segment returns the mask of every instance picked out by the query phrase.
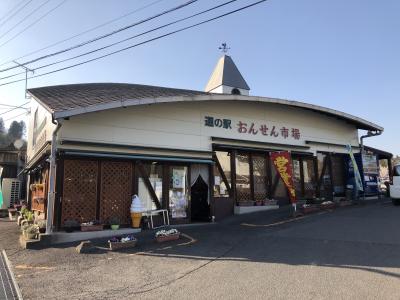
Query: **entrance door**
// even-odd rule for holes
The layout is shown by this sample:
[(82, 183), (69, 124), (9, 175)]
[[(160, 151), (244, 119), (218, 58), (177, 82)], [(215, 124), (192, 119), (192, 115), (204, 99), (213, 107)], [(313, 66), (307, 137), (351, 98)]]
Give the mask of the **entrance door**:
[(210, 220), (210, 210), (209, 205), (207, 200), (208, 198), (208, 186), (201, 176), (199, 175), (196, 181), (191, 188), (191, 221), (201, 221), (206, 222)]

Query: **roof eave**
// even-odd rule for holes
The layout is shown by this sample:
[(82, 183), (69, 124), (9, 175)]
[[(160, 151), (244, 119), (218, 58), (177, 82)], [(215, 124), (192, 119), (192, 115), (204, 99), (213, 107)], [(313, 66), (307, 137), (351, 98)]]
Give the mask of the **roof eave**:
[(94, 105), (86, 107), (60, 111), (54, 111), (54, 118), (56, 119), (65, 118), (77, 115), (117, 108), (122, 108), (139, 105), (148, 105), (162, 103), (182, 102), (193, 101), (251, 101), (266, 103), (280, 104), (304, 109), (326, 114), (330, 116), (339, 118), (347, 121), (357, 126), (358, 129), (377, 131), (383, 132), (384, 128), (378, 125), (358, 117), (346, 113), (312, 104), (291, 100), (287, 100), (283, 99), (253, 96), (222, 94), (209, 94), (207, 95), (182, 96), (136, 99), (129, 99), (102, 104)]

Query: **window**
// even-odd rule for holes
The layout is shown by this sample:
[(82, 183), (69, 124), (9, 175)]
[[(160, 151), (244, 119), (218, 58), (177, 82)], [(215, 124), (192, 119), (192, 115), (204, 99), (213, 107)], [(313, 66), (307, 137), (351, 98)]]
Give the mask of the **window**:
[(163, 175), (162, 168), (163, 166), (155, 162), (151, 163), (143, 163), (143, 168), (146, 174), (144, 175), (139, 172), (138, 185), (138, 195), (142, 202), (143, 208), (145, 210), (152, 210), (157, 209), (150, 192), (147, 187), (144, 176), (148, 176), (148, 180), (150, 181), (151, 186), (159, 201), (162, 207), (163, 201), (163, 195), (162, 191), (163, 185)]
[(323, 198), (331, 199), (333, 194), (332, 195), (333, 192), (330, 169), (330, 162), (329, 164), (330, 159), (328, 155), (324, 153), (319, 153), (317, 154), (318, 166), (318, 181), (319, 185), (320, 197)]
[(252, 156), (253, 172), (254, 194), (254, 200), (257, 201), (262, 201), (267, 199), (267, 185), (266, 166), (266, 162), (265, 155), (259, 155), (253, 154)]
[[(216, 156), (224, 174), (221, 174), (216, 164), (214, 166), (214, 196), (217, 197), (229, 197), (229, 189), (231, 186), (231, 157), (229, 152), (217, 151), (216, 152)], [(228, 187), (223, 179), (223, 175), (224, 175), (229, 185), (229, 187)]]
[(170, 169), (169, 199), (169, 206), (172, 218), (188, 218), (188, 201), (189, 195), (188, 172), (188, 167), (184, 166), (171, 166)]
[(232, 88), (231, 94), (236, 95), (241, 95), (241, 93), (239, 89), (235, 88), (233, 90)]
[(237, 202), (251, 202), (255, 201), (251, 198), (250, 179), (250, 165), (249, 154), (244, 153), (236, 154), (236, 190)]
[(314, 159), (312, 158), (303, 158), (303, 167), (304, 187), (304, 198), (308, 199), (312, 199), (315, 195), (316, 185), (315, 166)]

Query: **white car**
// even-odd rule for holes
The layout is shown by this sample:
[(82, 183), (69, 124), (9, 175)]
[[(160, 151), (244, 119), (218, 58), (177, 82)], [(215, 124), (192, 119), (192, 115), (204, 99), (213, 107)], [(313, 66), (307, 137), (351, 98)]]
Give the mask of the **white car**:
[(394, 205), (400, 205), (400, 165), (395, 165), (393, 169), (393, 176), (392, 183), (390, 186), (390, 198), (391, 198)]

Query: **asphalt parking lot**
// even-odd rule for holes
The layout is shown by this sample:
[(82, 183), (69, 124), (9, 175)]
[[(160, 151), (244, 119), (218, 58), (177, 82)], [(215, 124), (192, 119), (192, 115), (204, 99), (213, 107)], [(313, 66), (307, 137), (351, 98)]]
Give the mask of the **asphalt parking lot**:
[(7, 244), (2, 233), (1, 247), (5, 248), (14, 267), (14, 272), (25, 299), (133, 299), (139, 297), (145, 299), (190, 299), (219, 298), (236, 299), (400, 299), (400, 236), (397, 231), (400, 226), (400, 208), (388, 204), (378, 203), (364, 206), (341, 208), (331, 212), (325, 212), (296, 219), (285, 218), (286, 211), (276, 215), (268, 213), (230, 219), (218, 224), (180, 228), (185, 236), (175, 242), (156, 244), (147, 233), (140, 237), (137, 249), (117, 252), (111, 252), (100, 249), (93, 254), (77, 254), (73, 246), (35, 250), (19, 250), (13, 243), (14, 223), (0, 222), (1, 232), (9, 232)]

